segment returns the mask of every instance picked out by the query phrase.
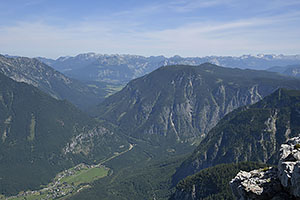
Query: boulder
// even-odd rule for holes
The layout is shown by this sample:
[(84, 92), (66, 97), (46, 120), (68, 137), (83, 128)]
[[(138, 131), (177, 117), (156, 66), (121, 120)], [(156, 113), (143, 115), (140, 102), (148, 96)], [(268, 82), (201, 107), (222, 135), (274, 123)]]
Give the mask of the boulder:
[(265, 200), (270, 199), (274, 200), (295, 199), (300, 199), (300, 136), (289, 139), (286, 143), (281, 145), (280, 152), (280, 157), (277, 168), (272, 167), (250, 171), (251, 172), (240, 171), (236, 176), (230, 183), (232, 191), (235, 197), (239, 200)]

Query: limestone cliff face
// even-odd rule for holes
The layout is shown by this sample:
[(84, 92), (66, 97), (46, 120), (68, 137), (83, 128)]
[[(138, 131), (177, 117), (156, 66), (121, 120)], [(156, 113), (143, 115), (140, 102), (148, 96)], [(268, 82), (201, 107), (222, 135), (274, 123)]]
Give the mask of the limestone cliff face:
[(299, 107), (300, 95), (299, 91), (291, 91), (280, 89), (275, 92), (261, 101), (251, 106), (239, 108), (227, 115), (211, 130), (189, 158), (186, 159), (174, 175), (173, 180), (176, 183), (183, 178), (187, 176), (195, 173), (202, 169), (223, 163), (235, 163), (243, 161), (252, 161), (273, 164), (277, 163), (279, 158), (279, 151), (280, 145), (290, 137), (296, 136), (300, 129), (300, 123)]
[(172, 199), (177, 200), (195, 200), (197, 199), (196, 192), (196, 187), (194, 184), (192, 187), (192, 191), (188, 192), (187, 192), (183, 190), (177, 190), (174, 194), (172, 198)]
[[(219, 121), (224, 115), (241, 106), (252, 104), (258, 101), (275, 90), (280, 87), (296, 88), (299, 80), (287, 79), (272, 73), (260, 71), (232, 69), (221, 67), (207, 63), (199, 66), (171, 66), (163, 67), (141, 78), (131, 81), (123, 90), (109, 98), (99, 106), (98, 113), (99, 118), (105, 119), (119, 126), (128, 134), (135, 137), (150, 138), (161, 136), (181, 142), (191, 141), (192, 142), (206, 135)], [(268, 80), (264, 78), (268, 76)]]
[(272, 199), (277, 200), (296, 199), (300, 199), (300, 136), (289, 139), (285, 144), (281, 144), (280, 154), (280, 158), (278, 164), (278, 168), (268, 168), (247, 172), (243, 171), (239, 172), (235, 178), (230, 182), (233, 193), (238, 200), (263, 200)]
[(169, 200), (195, 200), (204, 199), (208, 200), (213, 199), (234, 199), (234, 197), (239, 200), (291, 200), (300, 199), (300, 186), (299, 188), (300, 174), (299, 166), (300, 160), (300, 136), (286, 140), (288, 141), (285, 144), (281, 145), (280, 152), (280, 158), (277, 167), (269, 167), (265, 164), (261, 164), (248, 162), (225, 164), (218, 165), (210, 168), (204, 169), (197, 173), (184, 179), (177, 184), (175, 192), (171, 196)]

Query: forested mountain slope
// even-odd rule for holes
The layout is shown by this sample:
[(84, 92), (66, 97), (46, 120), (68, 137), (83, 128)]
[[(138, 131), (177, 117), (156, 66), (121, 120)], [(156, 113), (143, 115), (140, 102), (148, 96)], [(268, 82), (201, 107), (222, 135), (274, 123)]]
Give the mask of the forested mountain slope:
[(184, 177), (193, 174), (202, 169), (223, 163), (234, 163), (242, 161), (253, 161), (272, 164), (277, 163), (279, 156), (279, 150), (280, 146), (287, 138), (295, 136), (300, 133), (300, 91), (294, 90), (279, 89), (272, 94), (266, 97), (261, 101), (253, 105), (239, 108), (227, 115), (211, 130), (189, 158), (185, 160), (174, 176), (174, 182), (178, 181)]
[(90, 86), (73, 79), (69, 78), (45, 64), (36, 59), (32, 59), (24, 57), (20, 57), (8, 58), (4, 56), (0, 55), (0, 71), (7, 76), (18, 82), (24, 82), (34, 86), (49, 94), (53, 97), (60, 99), (66, 99), (82, 109), (86, 109), (90, 106), (96, 105), (101, 102), (107, 93), (103, 88), (95, 86)]
[(68, 102), (55, 99), (45, 93), (34, 87), (25, 83), (18, 83), (0, 73), (0, 145), (0, 193), (8, 195), (29, 189), (38, 188), (40, 185), (47, 184), (58, 172), (82, 162), (94, 162), (109, 157), (119, 150), (119, 145), (128, 145), (127, 141), (117, 135), (112, 127), (100, 123), (92, 119)]
[(207, 63), (197, 66), (186, 66), (182, 65), (162, 67), (145, 76), (132, 81), (121, 91), (109, 97), (97, 107), (96, 114), (100, 119), (104, 119), (120, 127), (124, 133), (137, 138), (142, 138), (150, 141), (159, 143), (163, 140), (175, 142), (193, 142), (204, 137), (217, 123), (224, 115), (241, 106), (252, 104), (260, 100), (280, 87), (296, 89), (300, 87), (300, 80), (279, 75), (275, 73), (264, 71), (234, 69), (222, 67)]

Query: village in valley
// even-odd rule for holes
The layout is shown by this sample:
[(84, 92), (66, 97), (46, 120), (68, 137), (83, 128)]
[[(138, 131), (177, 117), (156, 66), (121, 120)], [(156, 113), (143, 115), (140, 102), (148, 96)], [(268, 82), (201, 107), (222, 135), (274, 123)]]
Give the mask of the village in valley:
[[(129, 151), (133, 149), (136, 144), (129, 144), (129, 148), (121, 152), (115, 152), (114, 155), (104, 160), (97, 164), (90, 165), (83, 163), (81, 163), (69, 169), (63, 171), (56, 175), (52, 182), (47, 185), (39, 190), (31, 191), (21, 191), (18, 195), (7, 197), (0, 195), (0, 200), (52, 200), (57, 199), (62, 200), (75, 194), (86, 188), (89, 188), (91, 183), (94, 181), (110, 175), (114, 172), (103, 164), (115, 158), (120, 156)], [(124, 148), (124, 146), (120, 146), (120, 148)]]
[(17, 200), (44, 200), (59, 199), (63, 199), (76, 193), (82, 190), (82, 189), (90, 187), (89, 183), (95, 180), (99, 179), (108, 175), (110, 169), (101, 164), (93, 165), (89, 165), (82, 163), (74, 167), (59, 173), (54, 179), (51, 183), (49, 183), (47, 187), (41, 189), (36, 191), (32, 191), (20, 192), (18, 195), (7, 198), (0, 198), (0, 199)]

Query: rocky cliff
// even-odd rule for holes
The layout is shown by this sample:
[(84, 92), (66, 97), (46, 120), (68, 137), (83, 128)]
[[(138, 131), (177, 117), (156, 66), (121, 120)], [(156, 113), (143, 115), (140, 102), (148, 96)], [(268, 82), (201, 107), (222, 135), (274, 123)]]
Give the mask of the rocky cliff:
[(275, 200), (300, 199), (300, 136), (289, 139), (285, 144), (281, 144), (280, 153), (280, 157), (277, 168), (267, 168), (255, 170), (249, 172), (241, 171), (237, 175), (230, 183), (233, 193), (237, 199), (242, 200), (265, 200), (270, 199)]
[(193, 174), (202, 169), (223, 163), (235, 163), (243, 161), (249, 161), (266, 163), (271, 164), (277, 164), (279, 157), (279, 149), (281, 144), (288, 138), (298, 135), (300, 128), (300, 117), (299, 113), (300, 107), (299, 103), (300, 99), (300, 91), (280, 89), (253, 105), (237, 109), (224, 117), (207, 135), (190, 157), (185, 160), (174, 176), (174, 183), (188, 175)]
[(132, 81), (121, 91), (107, 98), (98, 108), (97, 116), (119, 126), (125, 132), (131, 136), (161, 142), (161, 136), (169, 140), (184, 142), (188, 141), (192, 142), (206, 135), (217, 123), (223, 117), (234, 109), (244, 105), (252, 104), (260, 100), (265, 96), (271, 93), (279, 87), (296, 88), (300, 86), (300, 80), (285, 77), (272, 73), (263, 71), (232, 69), (206, 63), (199, 66), (182, 66), (184, 65), (162, 67), (145, 76)]
[(181, 181), (177, 184), (175, 192), (171, 196), (169, 200), (199, 200), (197, 199), (206, 200), (215, 200), (234, 199), (228, 182), (234, 178), (237, 173), (241, 170), (248, 171), (259, 168), (265, 167), (268, 165), (259, 163), (247, 162), (240, 162), (242, 163), (221, 164), (216, 166), (201, 170), (201, 171), (193, 175), (188, 177)]

